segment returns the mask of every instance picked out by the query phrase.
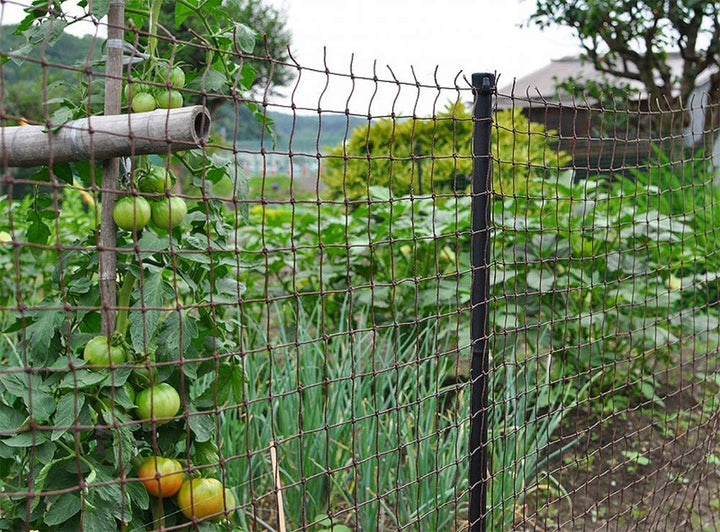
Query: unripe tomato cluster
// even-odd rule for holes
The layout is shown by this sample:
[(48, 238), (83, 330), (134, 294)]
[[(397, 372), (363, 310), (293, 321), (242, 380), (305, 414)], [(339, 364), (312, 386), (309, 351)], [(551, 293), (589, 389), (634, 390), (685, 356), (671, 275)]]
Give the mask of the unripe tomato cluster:
[[(142, 459), (136, 468), (136, 477), (144, 486), (149, 495), (161, 499), (176, 497), (175, 502), (178, 508), (187, 519), (197, 521), (208, 520), (216, 522), (231, 517), (236, 506), (234, 494), (215, 478), (187, 478), (184, 468), (180, 462), (174, 458), (153, 455)], [(181, 399), (177, 390), (167, 383), (156, 383), (137, 392), (128, 381), (124, 386), (126, 394), (135, 405), (135, 417), (139, 420), (153, 423), (153, 430), (162, 425), (174, 421), (181, 408)], [(109, 367), (128, 364), (128, 356), (126, 348), (115, 340), (102, 335), (93, 338), (84, 346), (83, 357), (93, 369), (100, 370)], [(143, 373), (146, 369), (139, 367), (134, 371)]]
[(185, 84), (185, 73), (180, 67), (176, 66), (165, 73), (164, 79), (160, 79), (159, 83), (163, 83), (166, 87), (152, 87), (141, 83), (127, 84), (125, 88), (125, 97), (128, 103), (128, 107), (135, 113), (152, 111), (158, 108), (164, 109), (179, 108), (183, 106), (183, 96), (179, 89), (183, 88)]
[[(137, 468), (137, 477), (151, 496), (162, 499), (176, 496), (176, 505), (188, 519), (199, 521), (206, 519), (217, 521), (230, 517), (234, 512), (236, 501), (233, 493), (215, 478), (187, 478), (183, 467), (179, 461), (173, 458), (152, 455), (144, 459)], [(136, 394), (137, 418), (144, 420), (152, 420), (158, 425), (171, 421), (180, 409), (181, 401), (177, 391), (169, 384), (161, 383)]]
[(175, 179), (171, 172), (162, 167), (154, 166), (148, 169), (139, 171), (136, 180), (137, 189), (142, 193), (155, 195), (166, 194), (165, 197), (147, 199), (142, 196), (124, 196), (118, 200), (113, 211), (113, 218), (118, 228), (129, 231), (138, 231), (142, 229), (152, 220), (156, 227), (169, 231), (181, 224), (187, 213), (187, 204), (181, 197), (167, 195), (174, 184)]
[(109, 339), (104, 335), (99, 335), (91, 339), (85, 346), (83, 352), (83, 357), (92, 369), (101, 370), (111, 367), (123, 365), (133, 367), (133, 372), (138, 378), (134, 381), (143, 383), (139, 392), (130, 386), (126, 388), (127, 395), (133, 400), (136, 407), (135, 413), (138, 419), (144, 421), (153, 421), (158, 425), (168, 422), (179, 412), (181, 405), (180, 395), (172, 386), (166, 383), (155, 383), (155, 373), (149, 374), (147, 369), (143, 366), (134, 366), (138, 359), (130, 361), (126, 347), (122, 342), (115, 339)]

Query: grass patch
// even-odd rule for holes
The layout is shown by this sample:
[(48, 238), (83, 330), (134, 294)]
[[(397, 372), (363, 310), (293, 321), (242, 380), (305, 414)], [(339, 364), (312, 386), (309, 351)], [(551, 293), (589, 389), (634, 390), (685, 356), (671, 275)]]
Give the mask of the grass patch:
[(301, 306), (292, 312), (275, 307), (263, 320), (248, 327), (248, 353), (244, 358), (246, 400), (241, 407), (225, 415), (222, 423), (228, 481), (238, 488), (239, 500), (248, 502), (242, 521), (259, 508), (268, 509), (270, 523), (278, 519), (269, 447), (276, 445), (287, 525), (294, 529), (314, 523), (316, 515), (334, 515), (336, 520), (362, 530), (394, 529), (404, 527), (415, 529), (451, 530), (460, 518), (467, 485), (467, 386), (453, 383), (458, 353), (438, 344), (435, 327), (427, 325), (414, 336), (398, 339), (392, 330), (375, 330), (365, 327), (365, 320), (354, 318), (346, 305), (338, 321), (345, 326), (330, 337), (323, 335), (323, 321), (319, 308), (307, 313)]

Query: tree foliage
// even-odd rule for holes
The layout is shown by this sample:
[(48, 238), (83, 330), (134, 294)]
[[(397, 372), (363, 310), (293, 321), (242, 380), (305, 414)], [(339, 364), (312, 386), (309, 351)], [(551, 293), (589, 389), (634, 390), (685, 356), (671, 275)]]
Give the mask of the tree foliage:
[[(258, 35), (250, 56), (245, 61), (255, 69), (256, 73), (252, 86), (260, 90), (287, 85), (292, 79), (295, 71), (283, 63), (289, 58), (288, 49), (291, 39), (291, 33), (287, 27), (283, 12), (273, 6), (267, 5), (258, 0), (236, 0), (225, 4), (221, 12), (222, 17), (226, 20), (252, 28)], [(160, 25), (166, 28), (172, 28), (172, 38), (160, 42), (159, 49), (161, 53), (170, 52), (173, 47), (173, 42), (183, 42), (191, 44), (175, 51), (175, 60), (186, 64), (195, 69), (202, 69), (206, 64), (206, 44), (202, 35), (206, 34), (205, 20), (196, 15), (190, 15), (176, 26), (176, 14), (172, 9), (160, 12)]]
[[(407, 196), (411, 194), (449, 194), (466, 191), (469, 187), (472, 169), (471, 146), (473, 124), (470, 111), (462, 103), (450, 106), (432, 118), (415, 118), (402, 121), (383, 119), (355, 128), (348, 139), (331, 150), (324, 162), (323, 177), (329, 197), (345, 197), (354, 200), (366, 197), (370, 187), (379, 186), (389, 188), (395, 196)], [(544, 177), (548, 168), (559, 168), (569, 160), (567, 155), (554, 149), (550, 140), (554, 132), (544, 130), (544, 126), (529, 122), (521, 112), (503, 111), (496, 114), (493, 130), (493, 190), (499, 194), (531, 193), (539, 183), (532, 183), (530, 177)]]
[[(530, 20), (542, 28), (554, 26), (567, 26), (574, 31), (584, 52), (584, 56), (597, 70), (619, 78), (641, 82), (651, 99), (657, 98), (661, 102), (670, 102), (678, 93), (684, 103), (693, 91), (698, 75), (718, 65), (720, 46), (720, 4), (712, 0), (536, 0), (536, 6)], [(679, 77), (671, 70), (669, 50), (677, 49), (682, 60), (682, 67)], [(718, 88), (720, 77), (717, 73), (711, 76), (712, 89)]]

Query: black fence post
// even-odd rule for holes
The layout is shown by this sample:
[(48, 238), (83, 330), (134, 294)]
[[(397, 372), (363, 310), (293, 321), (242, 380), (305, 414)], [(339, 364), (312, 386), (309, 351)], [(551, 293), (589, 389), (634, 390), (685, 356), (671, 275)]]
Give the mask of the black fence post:
[(471, 400), (469, 458), (469, 526), (471, 532), (486, 532), (487, 497), (489, 476), (489, 465), (487, 448), (488, 438), (488, 410), (487, 406), (489, 373), (489, 316), (488, 311), (489, 289), (491, 179), (492, 173), (491, 148), (492, 100), (495, 87), (495, 75), (487, 73), (472, 74), (472, 84), (474, 96), (472, 157), (473, 161), (472, 186), (472, 224), (471, 247), (472, 283), (471, 298), (471, 333), (472, 355), (470, 374), (471, 380)]

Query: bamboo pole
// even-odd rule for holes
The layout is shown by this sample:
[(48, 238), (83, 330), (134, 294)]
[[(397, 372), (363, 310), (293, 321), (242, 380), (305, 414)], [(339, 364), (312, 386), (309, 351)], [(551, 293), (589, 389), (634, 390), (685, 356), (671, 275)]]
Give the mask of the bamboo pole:
[[(109, 337), (114, 331), (116, 308), (116, 262), (117, 228), (112, 215), (116, 199), (116, 192), (119, 187), (119, 158), (104, 159), (101, 199), (101, 221), (99, 249), (99, 285), (101, 304), (102, 333)], [(124, 0), (110, 0), (108, 14), (108, 38), (106, 44), (106, 68), (104, 109), (105, 115), (119, 115), (121, 107), (124, 25)], [(79, 130), (75, 127), (66, 129), (70, 134), (69, 142), (71, 151), (74, 145), (71, 133)], [(94, 145), (94, 138), (91, 138), (91, 145)], [(53, 163), (58, 160), (53, 158)]]
[[(211, 117), (201, 105), (176, 109), (161, 109), (146, 113), (114, 114), (107, 116), (94, 116), (68, 122), (54, 132), (48, 132), (44, 126), (21, 126), (0, 128), (0, 159), (6, 161), (7, 167), (27, 167), (93, 159), (97, 161), (125, 156), (159, 154), (196, 148), (208, 140)], [(106, 190), (113, 182), (104, 180)]]

